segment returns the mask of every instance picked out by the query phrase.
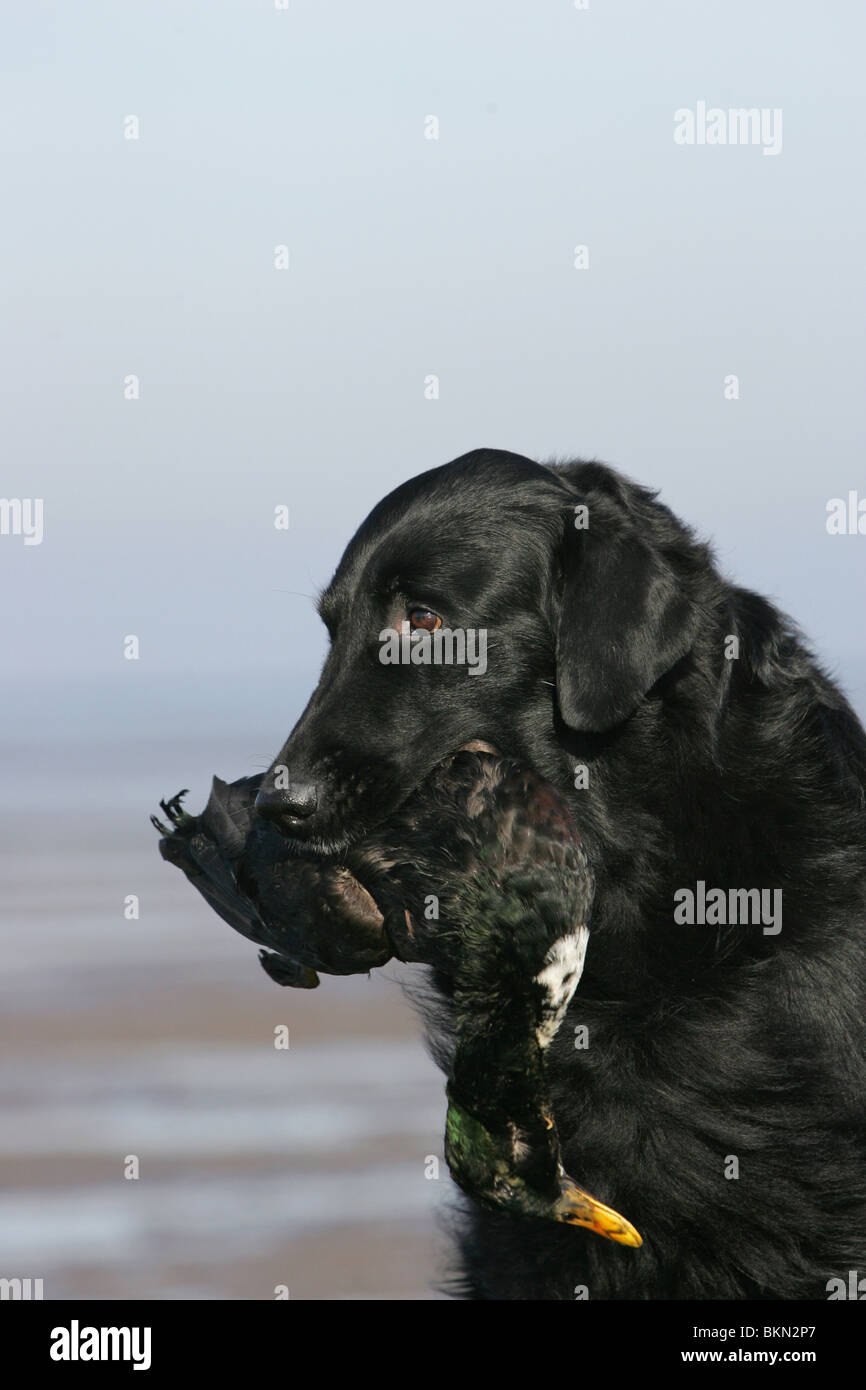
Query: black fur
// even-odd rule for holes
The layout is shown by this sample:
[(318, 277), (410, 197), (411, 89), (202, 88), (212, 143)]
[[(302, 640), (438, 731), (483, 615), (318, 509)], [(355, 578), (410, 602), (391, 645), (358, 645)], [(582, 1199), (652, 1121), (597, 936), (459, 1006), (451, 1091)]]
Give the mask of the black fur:
[[(828, 1279), (866, 1270), (866, 816), (866, 736), (844, 697), (811, 657), (789, 622), (762, 598), (725, 582), (706, 547), (649, 492), (595, 462), (544, 466), (512, 454), (484, 450), (410, 480), (382, 502), (354, 536), (320, 605), (333, 641), (318, 687), (279, 757), (296, 785), (316, 786), (316, 811), (299, 822), (287, 794), (283, 828), (319, 848), (345, 847), (377, 827), (448, 753), (476, 738), (533, 767), (568, 795), (597, 883), (586, 970), (550, 1057), (551, 1087), (567, 1166), (595, 1195), (629, 1216), (645, 1238), (641, 1250), (624, 1249), (572, 1229), (475, 1210), (468, 1213), (460, 1235), (463, 1294), (481, 1298), (571, 1298), (584, 1285), (591, 1298), (825, 1298)], [(386, 667), (379, 662), (379, 633), (419, 605), (441, 614), (446, 626), (488, 630), (488, 674), (470, 677), (465, 667)], [(765, 935), (760, 926), (678, 926), (674, 921), (674, 892), (700, 880), (709, 887), (782, 889), (784, 921), (779, 935)], [(589, 1047), (574, 1048), (577, 1025), (589, 1029)], [(588, 768), (588, 787), (575, 789), (575, 766)], [(725, 1178), (729, 1155), (739, 1162), (739, 1178)], [(588, 529), (573, 525), (580, 506), (587, 507)], [(731, 636), (740, 642), (736, 660), (725, 655)]]

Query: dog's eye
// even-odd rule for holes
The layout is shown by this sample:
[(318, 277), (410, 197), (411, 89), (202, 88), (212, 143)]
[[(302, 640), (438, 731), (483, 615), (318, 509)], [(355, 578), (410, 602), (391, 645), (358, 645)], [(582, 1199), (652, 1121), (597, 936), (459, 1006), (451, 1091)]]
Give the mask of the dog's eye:
[(428, 608), (419, 607), (411, 609), (408, 614), (410, 625), (413, 629), (419, 629), (432, 632), (442, 627), (442, 621), (441, 617)]

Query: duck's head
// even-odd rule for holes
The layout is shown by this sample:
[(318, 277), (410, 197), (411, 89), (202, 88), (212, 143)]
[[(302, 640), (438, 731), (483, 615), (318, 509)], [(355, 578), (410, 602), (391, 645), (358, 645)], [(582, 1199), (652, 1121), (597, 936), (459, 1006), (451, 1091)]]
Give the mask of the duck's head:
[(555, 1126), (551, 1118), (538, 1110), (538, 1120), (544, 1132), (526, 1133), (510, 1121), (499, 1127), (485, 1125), (478, 1117), (457, 1103), (449, 1093), (445, 1140), (446, 1159), (453, 1179), (468, 1196), (485, 1206), (517, 1216), (544, 1219), (582, 1227), (622, 1245), (638, 1247), (643, 1243), (637, 1230), (616, 1211), (594, 1198), (567, 1175), (561, 1164)]

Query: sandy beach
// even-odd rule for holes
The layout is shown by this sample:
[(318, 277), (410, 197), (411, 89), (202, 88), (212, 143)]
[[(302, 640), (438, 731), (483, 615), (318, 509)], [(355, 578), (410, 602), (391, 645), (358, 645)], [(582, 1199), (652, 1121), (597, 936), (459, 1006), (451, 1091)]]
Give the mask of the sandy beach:
[[(44, 1279), (44, 1298), (273, 1299), (278, 1286), (303, 1299), (433, 1299), (446, 1245), (435, 1218), (451, 1197), (444, 1162), (438, 1180), (425, 1177), (428, 1155), (442, 1157), (444, 1082), (422, 1048), (420, 1026), (399, 985), (395, 965), (358, 979), (327, 979), (313, 992), (282, 990), (261, 972), (254, 949), (218, 920), (177, 872), (161, 862), (147, 818), (151, 788), (129, 785), (109, 816), (92, 803), (80, 816), (60, 800), (48, 817), (30, 805), (6, 821), (1, 859), (6, 911), (0, 933), (0, 1276)], [(126, 921), (122, 904), (132, 892), (140, 898), (140, 918)], [(289, 1049), (275, 1047), (275, 1029), (289, 1028)]]

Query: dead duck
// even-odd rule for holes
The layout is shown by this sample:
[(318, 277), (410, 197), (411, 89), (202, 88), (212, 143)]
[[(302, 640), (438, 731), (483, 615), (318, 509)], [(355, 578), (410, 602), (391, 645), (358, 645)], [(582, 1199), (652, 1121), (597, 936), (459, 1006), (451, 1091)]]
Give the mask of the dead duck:
[(275, 829), (255, 816), (252, 803), (262, 779), (251, 778), (229, 785), (217, 779), (202, 817), (187, 817), (179, 797), (160, 803), (171, 827), (156, 821), (164, 857), (179, 866), (226, 922), (262, 947), (261, 964), (278, 983), (310, 988), (318, 984), (318, 970), (338, 974), (364, 971), (393, 957), (432, 966), (452, 1012), (453, 1051), (447, 1062), (446, 1159), (455, 1182), (475, 1202), (516, 1215), (579, 1225), (623, 1245), (639, 1246), (642, 1240), (630, 1222), (588, 1193), (565, 1172), (546, 1079), (545, 1052), (557, 1033), (580, 978), (588, 940), (592, 879), (576, 827), (563, 801), (545, 780), (492, 752), (461, 750), (439, 767), (388, 823), (338, 861), (298, 854)]
[(319, 985), (318, 969), (331, 974), (355, 974), (385, 963), (393, 954), (382, 930), (382, 913), (343, 863), (293, 853), (283, 836), (254, 813), (254, 803), (262, 777), (245, 778), (229, 785), (215, 776), (207, 805), (200, 816), (190, 816), (183, 808), (184, 791), (159, 804), (168, 824), (154, 816), (150, 819), (161, 835), (161, 856), (181, 869), (216, 912), (241, 934), (265, 949), (259, 952), (262, 965), (278, 984), (310, 989)]
[(640, 1235), (622, 1216), (590, 1195), (565, 1172), (547, 1084), (545, 1053), (560, 1027), (583, 970), (593, 886), (583, 847), (568, 808), (549, 783), (512, 761), (491, 753), (462, 751), (440, 767), (388, 826), (381, 845), (366, 841), (353, 868), (385, 911), (385, 928), (401, 959), (425, 961), (449, 979), (455, 1045), (448, 1069), (445, 1151), (452, 1177), (467, 1194), (487, 1207), (582, 1226), (624, 1245), (640, 1246)]

